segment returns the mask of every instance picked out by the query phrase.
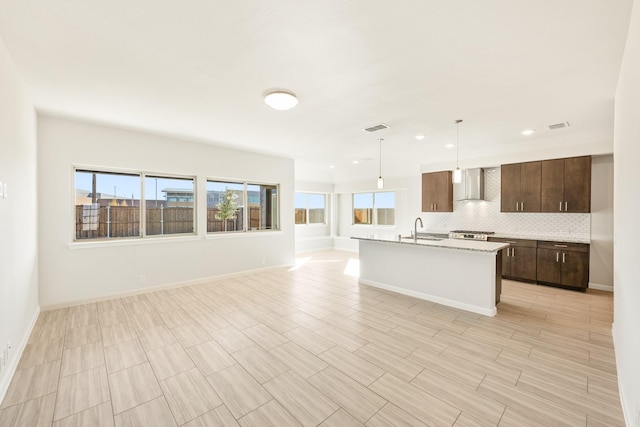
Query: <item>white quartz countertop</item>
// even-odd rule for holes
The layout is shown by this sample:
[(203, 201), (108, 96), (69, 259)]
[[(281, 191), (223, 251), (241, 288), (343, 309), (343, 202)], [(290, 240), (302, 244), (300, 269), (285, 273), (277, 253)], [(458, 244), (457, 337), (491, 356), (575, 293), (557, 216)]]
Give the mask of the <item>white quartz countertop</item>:
[(591, 244), (590, 238), (581, 237), (573, 236), (570, 237), (566, 236), (555, 236), (533, 235), (524, 235), (504, 233), (497, 232), (489, 237), (520, 239), (544, 241), (562, 242)]
[(393, 244), (397, 244), (419, 246), (424, 246), (457, 250), (461, 250), (483, 252), (496, 252), (510, 246), (508, 243), (491, 242), (455, 239), (431, 240), (424, 240), (418, 239), (416, 244), (412, 238), (404, 238), (400, 239), (397, 235), (393, 236), (387, 235), (369, 235), (365, 236), (354, 236), (352, 239), (384, 242)]

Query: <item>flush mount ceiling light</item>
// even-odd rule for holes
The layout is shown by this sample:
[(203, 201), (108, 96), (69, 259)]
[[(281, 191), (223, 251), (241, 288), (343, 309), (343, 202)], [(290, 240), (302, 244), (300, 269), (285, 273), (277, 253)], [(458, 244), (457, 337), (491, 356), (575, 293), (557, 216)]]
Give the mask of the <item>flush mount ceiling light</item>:
[(379, 189), (383, 189), (384, 185), (384, 183), (383, 179), (381, 175), (381, 167), (382, 157), (381, 153), (382, 143), (384, 139), (380, 138), (379, 141), (379, 176), (377, 180), (377, 188)]
[(456, 125), (456, 168), (453, 172), (453, 183), (461, 183), (462, 181), (462, 172), (459, 167), (459, 125), (463, 120), (459, 119), (455, 121)]
[(288, 110), (296, 106), (298, 103), (297, 97), (292, 93), (287, 91), (281, 90), (276, 90), (268, 93), (264, 96), (264, 100), (266, 104), (275, 109), (280, 110)]
[(531, 129), (526, 129), (521, 132), (521, 134), (525, 136), (529, 136), (533, 134), (536, 131)]
[(415, 138), (417, 140), (421, 140), (425, 139), (425, 136), (420, 134), (421, 135), (416, 135)]
[(455, 145), (451, 143), (447, 144), (444, 146), (447, 148), (453, 148)]

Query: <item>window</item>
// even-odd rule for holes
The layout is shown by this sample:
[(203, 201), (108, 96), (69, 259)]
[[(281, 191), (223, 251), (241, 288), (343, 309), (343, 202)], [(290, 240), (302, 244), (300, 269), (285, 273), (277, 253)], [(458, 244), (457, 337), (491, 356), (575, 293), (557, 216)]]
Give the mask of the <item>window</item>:
[(194, 178), (185, 178), (149, 175), (142, 173), (122, 173), (106, 171), (75, 169), (75, 240), (122, 238), (191, 233), (195, 233), (195, 223)]
[[(146, 230), (146, 235), (159, 235), (193, 233), (195, 228), (194, 221), (194, 187), (194, 178), (177, 178), (148, 175), (144, 178), (147, 200), (145, 208)], [(160, 194), (162, 199), (157, 199)]]
[(376, 192), (374, 193), (357, 193), (353, 194), (353, 224), (384, 225), (395, 225), (395, 192)]
[(210, 180), (207, 184), (207, 232), (211, 233), (224, 232), (232, 232), (250, 230), (279, 230), (279, 214), (278, 185), (257, 184), (241, 182), (216, 181)]
[(231, 232), (244, 230), (244, 183), (216, 181), (207, 181), (207, 232)]
[(248, 225), (248, 230), (275, 230), (279, 229), (278, 194), (278, 187), (275, 185), (251, 184), (247, 184), (247, 194), (249, 214)]
[(75, 171), (75, 240), (123, 237), (137, 237), (141, 235), (140, 212), (140, 175), (80, 170)]
[(304, 193), (295, 193), (295, 224), (325, 224), (325, 204), (326, 197), (324, 194)]

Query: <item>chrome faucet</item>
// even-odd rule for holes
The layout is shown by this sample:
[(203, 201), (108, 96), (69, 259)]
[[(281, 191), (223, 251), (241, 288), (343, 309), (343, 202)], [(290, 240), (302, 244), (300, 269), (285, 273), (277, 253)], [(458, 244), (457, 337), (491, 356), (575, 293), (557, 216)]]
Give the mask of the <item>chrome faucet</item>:
[(418, 244), (417, 243), (417, 223), (420, 222), (420, 227), (424, 227), (423, 224), (423, 223), (420, 217), (417, 217), (415, 221), (414, 222), (414, 234), (413, 232), (414, 243)]

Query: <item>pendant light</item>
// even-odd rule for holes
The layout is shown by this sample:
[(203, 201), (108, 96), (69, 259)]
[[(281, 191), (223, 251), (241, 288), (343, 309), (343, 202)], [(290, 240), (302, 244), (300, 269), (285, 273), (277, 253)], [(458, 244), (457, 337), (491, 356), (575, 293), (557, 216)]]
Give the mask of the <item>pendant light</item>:
[(456, 146), (456, 168), (453, 172), (453, 180), (452, 178), (453, 183), (461, 183), (462, 181), (462, 172), (460, 168), (459, 167), (459, 125), (463, 120), (459, 119), (455, 121), (456, 125), (457, 132), (456, 139), (457, 139)]
[(381, 137), (379, 140), (380, 153), (379, 160), (379, 176), (377, 180), (377, 188), (379, 189), (383, 189), (384, 185), (384, 181), (381, 175), (381, 166), (382, 160), (381, 149), (383, 140)]

